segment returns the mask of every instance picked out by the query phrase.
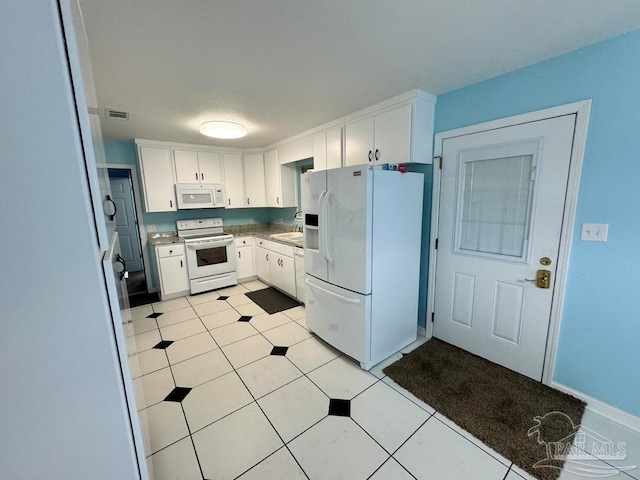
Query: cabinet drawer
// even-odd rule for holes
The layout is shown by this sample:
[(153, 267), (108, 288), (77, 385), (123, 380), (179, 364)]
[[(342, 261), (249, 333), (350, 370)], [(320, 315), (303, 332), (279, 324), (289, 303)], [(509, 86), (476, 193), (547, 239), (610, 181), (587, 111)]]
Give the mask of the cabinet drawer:
[(263, 248), (268, 249), (270, 249), (270, 241), (262, 238), (256, 238), (256, 245)]
[(293, 246), (287, 245), (282, 244), (274, 241), (275, 242), (270, 242), (270, 244), (269, 249), (274, 252), (290, 257), (293, 257)]
[(249, 237), (236, 237), (235, 240), (235, 246), (237, 247), (250, 246), (253, 244), (253, 237), (247, 236)]
[(156, 246), (156, 250), (158, 258), (164, 258), (183, 255), (185, 254), (185, 248), (183, 244), (171, 244), (169, 245)]

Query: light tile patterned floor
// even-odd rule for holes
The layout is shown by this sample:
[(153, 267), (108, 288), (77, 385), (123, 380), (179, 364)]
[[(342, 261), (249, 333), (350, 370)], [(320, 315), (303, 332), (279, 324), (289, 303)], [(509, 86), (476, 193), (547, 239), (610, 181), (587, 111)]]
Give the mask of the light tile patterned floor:
[[(530, 476), (390, 380), (378, 365), (370, 372), (362, 371), (353, 361), (307, 332), (303, 306), (269, 316), (243, 293), (267, 287), (256, 280), (244, 285), (130, 309), (133, 324), (127, 325), (128, 344), (134, 353), (130, 360), (150, 474), (153, 480), (201, 480), (236, 479), (248, 480), (347, 479), (352, 480), (457, 479), (521, 480)], [(564, 471), (561, 479), (581, 478)], [(614, 478), (636, 478), (621, 473)], [(398, 353), (387, 364), (401, 357)], [(627, 472), (635, 476), (638, 470)]]

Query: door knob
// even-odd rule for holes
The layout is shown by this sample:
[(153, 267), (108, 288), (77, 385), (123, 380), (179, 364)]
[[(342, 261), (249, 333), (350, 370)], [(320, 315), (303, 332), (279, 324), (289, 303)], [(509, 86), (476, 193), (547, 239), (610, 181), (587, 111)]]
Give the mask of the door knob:
[(537, 287), (544, 289), (550, 289), (551, 273), (549, 270), (545, 270), (541, 269), (536, 272), (536, 279), (525, 279), (525, 281), (535, 282)]

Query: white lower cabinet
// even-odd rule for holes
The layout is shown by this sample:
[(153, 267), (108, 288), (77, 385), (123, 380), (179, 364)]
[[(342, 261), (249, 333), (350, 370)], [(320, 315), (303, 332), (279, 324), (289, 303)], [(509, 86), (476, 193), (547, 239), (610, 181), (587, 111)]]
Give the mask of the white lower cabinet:
[[(265, 283), (270, 284), (271, 280), (269, 260), (269, 256), (270, 252), (266, 247), (256, 246), (255, 251), (255, 256), (256, 274), (259, 279)], [(268, 244), (268, 241), (262, 241), (267, 244)]]
[(292, 246), (282, 244), (278, 242), (257, 238), (255, 240), (255, 258), (256, 274), (260, 280), (277, 288), (291, 296), (297, 299), (295, 262), (293, 256), (294, 251)]
[(253, 237), (236, 237), (235, 242), (237, 259), (236, 260), (236, 267), (238, 279), (240, 280), (256, 276), (254, 265), (253, 242)]
[(189, 293), (190, 289), (190, 285), (186, 261), (185, 248), (184, 244), (171, 244), (169, 245), (159, 245), (155, 247), (160, 290), (160, 300), (165, 300), (178, 297)]
[(293, 256), (293, 247), (276, 242), (270, 242), (269, 250), (270, 248), (269, 262), (271, 283), (274, 287), (278, 288), (293, 297), (296, 298), (296, 287), (295, 266)]

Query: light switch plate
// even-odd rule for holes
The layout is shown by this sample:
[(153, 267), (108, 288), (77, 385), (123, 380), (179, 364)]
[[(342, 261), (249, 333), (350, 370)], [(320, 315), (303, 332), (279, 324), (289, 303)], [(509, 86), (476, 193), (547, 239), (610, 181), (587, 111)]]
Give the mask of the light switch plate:
[(152, 232), (156, 232), (156, 225), (147, 225), (147, 232), (152, 233)]
[(581, 233), (581, 240), (585, 241), (606, 242), (608, 235), (608, 224), (599, 224), (583, 223)]

